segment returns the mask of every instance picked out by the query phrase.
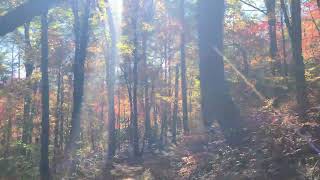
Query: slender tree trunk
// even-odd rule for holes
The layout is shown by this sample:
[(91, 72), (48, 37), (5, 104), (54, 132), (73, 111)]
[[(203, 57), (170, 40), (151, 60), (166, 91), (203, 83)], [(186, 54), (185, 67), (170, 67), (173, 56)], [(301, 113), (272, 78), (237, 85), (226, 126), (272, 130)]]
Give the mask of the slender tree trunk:
[(54, 173), (56, 173), (56, 166), (58, 157), (59, 149), (59, 130), (60, 118), (59, 120), (60, 115), (58, 114), (62, 113), (60, 111), (60, 104), (61, 96), (60, 98), (61, 84), (61, 80), (60, 82), (61, 76), (61, 67), (59, 67), (57, 78), (57, 86), (56, 109), (55, 118), (54, 135), (54, 147), (53, 168), (52, 168)]
[(177, 141), (176, 142), (177, 128), (178, 110), (179, 88), (179, 67), (180, 66), (176, 65), (176, 69), (175, 86), (174, 103), (173, 115), (172, 130), (172, 141), (175, 145)]
[(42, 97), (41, 95), (42, 103), (42, 108), (41, 137), (41, 141), (40, 174), (40, 179), (43, 180), (48, 180), (50, 176), (49, 173), (49, 149), (49, 89), (48, 68), (48, 56), (49, 52), (48, 41), (48, 31), (47, 12), (41, 16), (41, 74), (42, 76), (41, 81), (42, 87)]
[(156, 100), (155, 89), (154, 84), (154, 80), (152, 80), (151, 91), (151, 95), (152, 97), (151, 102), (153, 109), (153, 122), (154, 122), (152, 142), (153, 143), (158, 141), (158, 124), (157, 115)]
[(111, 159), (114, 157), (116, 150), (116, 132), (115, 125), (116, 121), (115, 112), (114, 105), (115, 107), (114, 98), (115, 94), (114, 90), (115, 82), (115, 68), (117, 52), (117, 42), (116, 38), (117, 38), (115, 26), (112, 11), (110, 5), (107, 8), (108, 22), (110, 31), (111, 41), (111, 49), (110, 58), (108, 62), (107, 61), (108, 67), (107, 73), (108, 72), (107, 78), (108, 92), (108, 121), (109, 119), (108, 127), (109, 125), (108, 131), (109, 135), (108, 146), (108, 158)]
[(164, 105), (167, 103), (163, 102), (162, 101), (162, 106), (163, 108), (161, 118), (161, 125), (160, 140), (159, 148), (161, 149), (166, 145), (167, 137), (167, 112), (168, 114), (167, 109), (168, 108)]
[(276, 0), (265, 0), (265, 4), (267, 9), (268, 25), (269, 30), (270, 46), (270, 57), (272, 61), (272, 74), (275, 75), (276, 75), (277, 70), (279, 70), (279, 63), (277, 59), (278, 50), (277, 43), (277, 35), (276, 16), (276, 12), (275, 14), (276, 8)]
[(99, 138), (98, 143), (99, 143), (98, 145), (99, 147), (102, 139), (103, 144), (103, 148), (106, 143), (103, 141), (106, 140), (102, 137), (104, 137), (103, 135), (105, 131), (104, 126), (105, 128), (104, 117), (104, 110), (105, 104), (103, 99), (101, 103), (100, 104), (101, 109), (100, 107), (99, 120), (99, 133), (98, 140)]
[[(120, 89), (118, 86), (118, 118), (117, 116), (118, 124), (118, 128), (119, 126), (118, 131), (118, 138), (119, 136), (120, 137), (121, 133), (121, 98)], [(121, 145), (120, 138), (119, 139), (119, 142), (117, 142), (118, 146), (118, 151), (121, 152)]]
[(291, 10), (291, 18), (289, 17), (286, 5), (284, 1), (285, 0), (281, 0), (281, 7), (284, 13), (285, 21), (290, 36), (293, 56), (294, 64), (294, 74), (296, 82), (296, 96), (299, 112), (300, 117), (305, 118), (306, 114), (306, 111), (308, 107), (307, 86), (305, 78), (305, 66), (303, 57), (302, 52), (302, 38), (301, 5), (301, 1), (299, 0), (292, 0), (290, 4)]
[[(144, 139), (147, 143), (147, 147), (150, 148), (151, 146), (151, 125), (150, 112), (151, 108), (150, 101), (149, 84), (150, 84), (148, 76), (149, 68), (148, 70), (147, 56), (148, 42), (150, 34), (151, 33), (147, 30), (142, 29), (142, 54), (144, 73), (144, 102), (145, 108), (144, 106), (145, 112), (145, 135)], [(153, 0), (147, 0), (143, 2), (144, 11), (143, 20), (143, 21), (150, 24), (152, 23), (154, 11), (154, 7), (153, 9), (154, 4)]]
[(15, 48), (15, 44), (13, 44), (11, 50), (11, 83), (15, 82), (14, 81), (14, 73), (15, 69), (14, 64), (15, 57), (14, 56)]
[(183, 119), (183, 125), (184, 131), (185, 133), (189, 133), (188, 111), (187, 92), (187, 88), (186, 69), (186, 64), (185, 45), (186, 41), (185, 34), (185, 4), (185, 0), (180, 0), (180, 14), (182, 30), (181, 31), (180, 53), (181, 57), (180, 56), (181, 66), (181, 81), (182, 95), (182, 99)]
[(299, 0), (292, 0), (291, 2), (292, 22), (292, 26), (293, 38), (292, 36), (293, 55), (295, 66), (295, 76), (296, 82), (297, 98), (300, 114), (303, 117), (305, 117), (306, 109), (307, 111), (308, 101), (306, 89), (307, 87), (305, 77), (305, 66), (302, 53), (302, 37), (301, 6), (301, 1)]
[(147, 72), (148, 72), (147, 55), (147, 32), (144, 32), (142, 46), (143, 56), (142, 54), (143, 59), (144, 75), (144, 96), (145, 122), (145, 135), (144, 139), (147, 143), (147, 147), (150, 147), (151, 130), (150, 113), (150, 103), (149, 84), (149, 80)]
[(90, 4), (90, 0), (86, 0), (85, 10), (82, 16), (82, 24), (80, 28), (80, 19), (78, 13), (78, 4), (77, 0), (75, 0), (73, 9), (75, 18), (75, 32), (76, 36), (75, 40), (76, 48), (75, 52), (74, 71), (74, 79), (73, 83), (74, 87), (73, 98), (73, 106), (71, 124), (71, 129), (70, 134), (69, 141), (67, 145), (67, 153), (72, 153), (71, 155), (73, 156), (76, 150), (80, 148), (81, 134), (81, 112), (83, 99), (84, 89), (84, 72), (85, 74), (84, 66), (87, 53), (87, 49), (89, 38), (89, 26)]
[(150, 109), (149, 94), (149, 89), (148, 84), (146, 84), (145, 90), (144, 94), (145, 92), (145, 139), (147, 142), (148, 147), (150, 147), (151, 130), (150, 113), (150, 111), (151, 107)]
[(21, 80), (21, 55), (20, 50), (19, 48), (18, 57), (18, 80)]
[(282, 43), (283, 59), (283, 66), (282, 73), (283, 71), (283, 76), (287, 77), (288, 75), (288, 65), (287, 61), (286, 46), (286, 40), (284, 28), (284, 19), (283, 10), (281, 10), (281, 29)]
[(91, 144), (91, 150), (94, 152), (96, 149), (96, 142), (97, 138), (96, 134), (97, 129), (95, 127), (94, 122), (95, 124), (94, 119), (94, 113), (91, 106), (88, 106), (87, 116), (89, 120), (89, 125), (88, 136), (90, 140)]
[(59, 135), (59, 148), (61, 152), (64, 150), (64, 107), (63, 109), (64, 101), (64, 82), (63, 73), (61, 76), (61, 81), (60, 79), (61, 83), (60, 96), (60, 105), (59, 103), (60, 108), (59, 121), (60, 119), (59, 127), (59, 131), (58, 129)]
[[(12, 113), (9, 113), (9, 115), (7, 123), (6, 131), (4, 135), (5, 135), (5, 149), (3, 158), (4, 156), (7, 160), (7, 157), (10, 157), (10, 149), (12, 134)], [(8, 104), (11, 105), (11, 100), (9, 100)], [(10, 111), (8, 107), (7, 109), (9, 111)]]
[(23, 117), (24, 123), (23, 127), (22, 140), (23, 143), (28, 144), (32, 142), (27, 141), (32, 138), (32, 133), (31, 129), (33, 125), (33, 120), (31, 117), (31, 107), (32, 99), (31, 95), (32, 93), (31, 91), (32, 87), (31, 78), (33, 71), (34, 67), (33, 63), (31, 59), (31, 53), (30, 32), (30, 23), (26, 23), (24, 26), (25, 42), (25, 68), (28, 90), (24, 98), (24, 108)]
[(133, 147), (134, 155), (137, 156), (140, 154), (139, 145), (139, 141), (138, 122), (138, 105), (137, 101), (138, 101), (137, 95), (138, 83), (138, 65), (139, 61), (138, 48), (138, 12), (140, 8), (139, 7), (139, 2), (135, 2), (134, 6), (136, 6), (132, 9), (134, 9), (132, 21), (134, 35), (133, 40), (134, 47), (133, 54), (133, 116), (132, 120), (133, 138)]
[(229, 90), (224, 74), (223, 51), (224, 17), (225, 7), (224, 0), (218, 0), (214, 1), (210, 0), (199, 0), (199, 25), (199, 42), (200, 64), (201, 97), (202, 117), (205, 123), (209, 128), (214, 120), (217, 120), (227, 139), (231, 143), (236, 143), (239, 139), (237, 131), (240, 131), (240, 114), (231, 97), (230, 98)]

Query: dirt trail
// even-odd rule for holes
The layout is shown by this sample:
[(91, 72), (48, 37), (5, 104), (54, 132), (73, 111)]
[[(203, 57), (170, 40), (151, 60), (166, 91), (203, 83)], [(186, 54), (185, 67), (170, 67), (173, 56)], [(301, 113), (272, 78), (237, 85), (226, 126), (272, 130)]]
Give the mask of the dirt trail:
[(172, 145), (165, 151), (154, 153), (146, 153), (139, 159), (122, 158), (116, 159), (109, 170), (104, 170), (104, 173), (100, 179), (112, 179), (116, 180), (121, 179), (132, 179), (136, 180), (143, 179), (169, 180), (178, 179), (187, 179), (198, 169), (205, 166), (210, 162), (208, 162), (210, 154), (208, 151), (208, 141), (207, 135), (199, 133), (194, 133), (186, 136), (182, 142), (176, 146)]

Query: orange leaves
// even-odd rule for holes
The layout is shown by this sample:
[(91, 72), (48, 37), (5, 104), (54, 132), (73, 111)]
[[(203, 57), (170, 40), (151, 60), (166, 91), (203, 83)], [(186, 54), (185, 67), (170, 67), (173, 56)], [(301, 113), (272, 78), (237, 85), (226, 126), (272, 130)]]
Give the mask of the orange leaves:
[(306, 59), (317, 57), (320, 55), (319, 51), (320, 37), (320, 21), (319, 23), (320, 16), (320, 12), (315, 1), (311, 1), (303, 3), (304, 6), (303, 11), (303, 18), (302, 16), (303, 22), (303, 35), (302, 33), (303, 39), (302, 46), (305, 58)]

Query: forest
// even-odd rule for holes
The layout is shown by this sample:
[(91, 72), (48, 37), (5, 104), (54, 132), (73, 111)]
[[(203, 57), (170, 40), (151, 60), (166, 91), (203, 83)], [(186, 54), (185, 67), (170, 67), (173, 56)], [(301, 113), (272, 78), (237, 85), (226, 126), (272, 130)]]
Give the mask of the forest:
[(320, 0), (0, 0), (0, 180), (65, 180), (69, 179), (90, 180), (182, 180), (186, 179), (221, 180), (320, 180)]

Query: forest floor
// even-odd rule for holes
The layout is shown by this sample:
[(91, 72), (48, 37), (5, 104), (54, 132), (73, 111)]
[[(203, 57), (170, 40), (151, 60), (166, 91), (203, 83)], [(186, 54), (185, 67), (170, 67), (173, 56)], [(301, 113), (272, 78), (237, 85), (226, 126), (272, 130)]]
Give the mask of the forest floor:
[[(247, 116), (244, 123), (248, 125), (248, 131), (245, 142), (239, 146), (235, 147), (230, 147), (225, 141), (221, 132), (215, 127), (215, 133), (193, 132), (187, 136), (183, 136), (179, 144), (175, 145), (168, 145), (165, 149), (145, 152), (142, 157), (133, 159), (128, 156), (128, 153), (119, 153), (110, 166), (100, 165), (99, 175), (91, 179), (108, 180), (114, 179), (141, 180), (153, 179), (158, 180), (208, 179), (221, 180), (289, 180), (320, 179), (319, 156), (310, 146), (310, 142), (306, 137), (298, 132), (303, 127), (308, 127), (308, 135), (313, 135), (313, 123), (305, 124), (298, 123), (298, 118), (288, 103), (280, 107), (275, 111), (271, 104), (266, 103), (266, 105), (259, 109), (247, 109)], [(312, 141), (315, 146), (318, 146), (318, 142)]]
[(131, 158), (124, 143), (121, 149), (127, 152), (118, 153), (111, 164), (106, 165), (104, 158), (105, 153), (102, 149), (98, 152), (82, 153), (84, 154), (80, 164), (80, 173), (76, 179), (115, 180), (121, 179), (144, 180), (152, 179), (159, 180), (209, 179), (216, 180), (320, 180), (320, 106), (318, 105), (320, 94), (313, 95), (310, 102), (312, 107), (308, 111), (308, 118), (304, 123), (298, 116), (295, 110), (294, 95), (286, 94), (286, 96), (277, 102), (266, 99), (264, 103), (259, 100), (253, 101), (252, 94), (245, 97), (238, 98), (236, 104), (240, 106), (243, 119), (243, 123), (247, 128), (246, 141), (236, 147), (230, 147), (225, 140), (217, 125), (214, 125), (214, 132), (198, 131), (193, 131), (188, 135), (180, 135), (179, 140), (177, 145), (169, 143), (169, 136), (167, 145), (161, 150), (146, 150), (140, 158)]
[(210, 152), (209, 145), (203, 144), (203, 139), (208, 135), (199, 133), (194, 133), (185, 138), (188, 142), (183, 142), (177, 145), (172, 145), (165, 150), (161, 151), (149, 152), (145, 153), (140, 159), (120, 158), (116, 158), (112, 165), (111, 171), (110, 168), (106, 169), (100, 179), (169, 179), (167, 180), (176, 179), (185, 179), (189, 177), (199, 169), (206, 167), (209, 163), (208, 161), (212, 155)]

